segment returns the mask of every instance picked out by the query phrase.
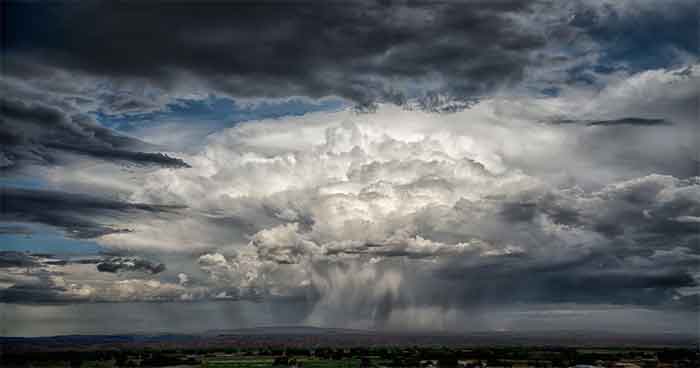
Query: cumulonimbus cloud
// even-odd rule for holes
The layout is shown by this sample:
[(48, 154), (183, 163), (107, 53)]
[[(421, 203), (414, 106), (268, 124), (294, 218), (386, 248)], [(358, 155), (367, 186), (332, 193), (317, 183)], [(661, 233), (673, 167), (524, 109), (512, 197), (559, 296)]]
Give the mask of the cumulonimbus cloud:
[[(664, 111), (675, 124), (547, 125), (538, 122), (557, 115), (561, 103), (576, 103), (563, 98), (559, 101), (533, 99), (527, 102), (487, 99), (467, 110), (448, 115), (406, 110), (385, 105), (369, 116), (348, 111), (312, 114), (301, 117), (245, 123), (212, 136), (200, 153), (186, 157), (194, 168), (183, 171), (158, 170), (143, 177), (143, 185), (131, 194), (134, 201), (153, 203), (183, 203), (191, 209), (190, 216), (169, 222), (141, 220), (130, 233), (109, 234), (99, 239), (106, 246), (195, 254), (201, 280), (236, 295), (258, 295), (320, 298), (319, 304), (334, 307), (329, 296), (348, 292), (321, 287), (328, 275), (341, 273), (348, 278), (361, 271), (380, 278), (388, 271), (398, 286), (391, 291), (361, 290), (344, 302), (366, 303), (370, 315), (382, 305), (398, 308), (434, 303), (456, 306), (496, 303), (610, 303), (689, 308), (697, 282), (696, 226), (700, 213), (699, 183), (692, 170), (673, 169), (694, 159), (678, 148), (680, 133), (696, 129), (688, 117), (676, 118)], [(678, 88), (691, 81), (684, 76), (648, 82), (649, 74), (632, 77), (656, 87)], [(636, 161), (616, 160), (622, 146), (641, 149)], [(622, 94), (618, 108), (626, 114), (630, 99)], [(517, 278), (520, 292), (501, 292)], [(181, 231), (184, 227), (200, 229), (197, 236)], [(638, 142), (657, 140), (654, 146), (637, 147)], [(603, 134), (616, 134), (616, 140), (598, 139)], [(609, 110), (595, 122), (616, 116)], [(684, 145), (697, 139), (687, 134)]]
[[(110, 253), (79, 258), (0, 251), (0, 301), (10, 303), (62, 303), (263, 300), (305, 304), (304, 323), (358, 327), (432, 326), (433, 321), (471, 320), (478, 309), (571, 306), (671, 311), (681, 319), (699, 308), (700, 167), (697, 106), (699, 69), (695, 34), (676, 30), (698, 28), (694, 1), (677, 0), (662, 8), (650, 1), (543, 2), (529, 1), (426, 4), (369, 1), (356, 4), (210, 4), (192, 18), (190, 4), (62, 4), (46, 7), (11, 2), (3, 5), (9, 32), (2, 45), (3, 74), (0, 78), (0, 172), (15, 174), (2, 189), (0, 220), (13, 223), (0, 228), (8, 236), (31, 235), (25, 223), (37, 223), (64, 230), (68, 237), (95, 240)], [(234, 98), (236, 104), (278, 98), (328, 98), (353, 108), (260, 121), (216, 123), (228, 127), (174, 152), (146, 142), (168, 142), (183, 129), (211, 130), (183, 117), (163, 126), (136, 127), (129, 137), (112, 129), (181, 111), (181, 105)], [(37, 176), (42, 189), (22, 187), (22, 175)], [(42, 33), (30, 21), (42, 16)]]

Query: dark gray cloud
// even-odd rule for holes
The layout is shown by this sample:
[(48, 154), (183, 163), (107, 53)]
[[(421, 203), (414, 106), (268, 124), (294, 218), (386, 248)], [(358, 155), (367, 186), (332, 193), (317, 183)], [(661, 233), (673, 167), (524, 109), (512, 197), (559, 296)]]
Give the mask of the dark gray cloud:
[(77, 238), (93, 238), (112, 233), (128, 231), (128, 229), (116, 228), (103, 224), (108, 219), (123, 218), (140, 213), (147, 213), (154, 214), (171, 212), (177, 210), (178, 206), (153, 205), (138, 203), (132, 203), (79, 194), (56, 191), (1, 187), (0, 192), (0, 219), (5, 221), (34, 222), (54, 226), (65, 230), (67, 236)]
[[(526, 303), (570, 303), (639, 305), (663, 307), (680, 307), (678, 299), (684, 296), (676, 289), (687, 287), (694, 287), (699, 285), (693, 276), (693, 270), (700, 266), (700, 260), (696, 257), (688, 265), (680, 262), (665, 265), (657, 264), (644, 267), (634, 264), (631, 254), (621, 255), (611, 251), (587, 253), (562, 259), (547, 260), (521, 256), (499, 256), (473, 263), (462, 260), (443, 265), (436, 272), (437, 277), (448, 281), (447, 294), (433, 288), (429, 293), (430, 299), (439, 300), (446, 304), (476, 305)], [(478, 278), (479, 282), (467, 282)], [(479, 275), (489, 275), (485, 279)]]
[(0, 268), (17, 267), (34, 267), (40, 264), (35, 261), (33, 257), (27, 253), (14, 251), (0, 251)]
[(586, 124), (589, 126), (612, 126), (619, 125), (642, 126), (667, 125), (672, 124), (664, 119), (653, 119), (635, 118), (631, 118), (625, 118), (610, 120), (593, 121)]
[(65, 153), (71, 153), (108, 161), (125, 162), (140, 165), (153, 165), (176, 168), (188, 167), (189, 165), (180, 159), (160, 153), (153, 153), (138, 151), (142, 149), (154, 148), (137, 139), (125, 136), (99, 125), (86, 115), (70, 115), (58, 107), (37, 103), (29, 103), (14, 99), (2, 98), (0, 105), (0, 169), (5, 170), (17, 169), (27, 164), (56, 164), (66, 160)]
[[(296, 95), (316, 97), (337, 95), (365, 105), (377, 99), (399, 102), (418, 85), (436, 84), (439, 91), (458, 96), (479, 96), (501, 86), (519, 81), (529, 61), (529, 52), (544, 45), (543, 35), (521, 16), (532, 11), (529, 1), (512, 1), (420, 4), (404, 2), (365, 1), (352, 3), (310, 2), (212, 3), (194, 8), (191, 4), (125, 4), (106, 2), (83, 4), (67, 4), (39, 9), (31, 5), (8, 6), (10, 32), (6, 48), (8, 55), (25, 55), (48, 64), (102, 76), (147, 80), (164, 87), (174, 86), (183, 72), (214, 89), (238, 96), (263, 97), (281, 97)], [(35, 21), (44, 16), (42, 32), (27, 28), (19, 23)], [(17, 65), (16, 74), (26, 70), (28, 63)], [(133, 103), (123, 101), (116, 104), (131, 109)]]
[(46, 280), (40, 282), (17, 284), (4, 289), (0, 290), (0, 302), (7, 303), (40, 304), (61, 304), (79, 301), (65, 294), (66, 289), (52, 284)]
[[(70, 303), (75, 299), (67, 292), (67, 288), (56, 283), (56, 276), (60, 277), (60, 273), (50, 271), (41, 267), (37, 267), (27, 271), (20, 280), (15, 279), (11, 273), (2, 273), (0, 276), (4, 277), (13, 282), (11, 286), (0, 289), (0, 302), (4, 303), (43, 304), (57, 304)], [(35, 265), (41, 266), (38, 257), (31, 255), (26, 256), (36, 261)]]
[(609, 237), (623, 236), (627, 239), (644, 238), (651, 236), (664, 236), (668, 238), (698, 235), (700, 228), (700, 201), (693, 195), (697, 190), (697, 178), (682, 180), (656, 175), (609, 187), (588, 197), (584, 196), (580, 197), (589, 203), (585, 205), (578, 204), (576, 198), (569, 198), (556, 193), (549, 193), (529, 202), (506, 203), (503, 207), (503, 215), (509, 222), (533, 221), (537, 214), (545, 215), (557, 224), (580, 227), (595, 231)]
[(123, 272), (143, 272), (152, 274), (156, 274), (164, 271), (166, 268), (165, 264), (154, 262), (138, 257), (131, 256), (133, 257), (112, 257), (97, 263), (97, 270), (101, 272), (108, 272), (112, 273)]
[[(698, 287), (697, 271), (700, 267), (700, 248), (696, 247), (700, 239), (700, 208), (696, 178), (681, 180), (654, 175), (613, 185), (594, 193), (574, 192), (551, 192), (540, 195), (525, 195), (522, 199), (505, 201), (499, 205), (498, 213), (503, 222), (502, 231), (512, 231), (519, 228), (526, 229), (524, 236), (517, 239), (524, 244), (529, 236), (539, 243), (526, 252), (484, 257), (453, 257), (433, 270), (437, 278), (448, 281), (445, 288), (450, 293), (443, 293), (440, 288), (423, 287), (418, 289), (429, 291), (425, 299), (463, 305), (511, 303), (565, 303), (642, 305), (669, 308), (694, 308), (696, 296), (679, 290)], [(549, 223), (569, 229), (578, 229), (598, 234), (579, 244), (570, 244), (565, 251), (559, 252), (547, 237), (539, 238), (537, 228)]]
[(664, 119), (654, 119), (635, 117), (626, 117), (624, 118), (605, 120), (592, 120), (594, 121), (586, 120), (564, 119), (556, 119), (548, 122), (551, 124), (559, 125), (564, 124), (579, 124), (589, 126), (642, 126), (672, 125), (672, 123)]
[[(34, 268), (41, 269), (46, 266), (65, 266), (71, 264), (94, 264), (98, 263), (102, 260), (98, 258), (81, 258), (75, 259), (71, 257), (63, 257), (51, 254), (41, 253), (36, 253), (13, 251), (0, 251), (0, 268)], [(40, 273), (45, 273), (45, 270), (41, 270)]]
[(0, 226), (0, 235), (21, 235), (30, 236), (34, 231), (28, 227), (15, 225), (9, 225), (5, 226)]

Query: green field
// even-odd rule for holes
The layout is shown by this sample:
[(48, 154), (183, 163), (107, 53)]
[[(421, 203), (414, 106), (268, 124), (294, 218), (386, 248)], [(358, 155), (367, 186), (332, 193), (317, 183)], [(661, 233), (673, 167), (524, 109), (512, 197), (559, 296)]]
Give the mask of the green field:
[(214, 358), (212, 359), (207, 359), (203, 361), (202, 366), (209, 368), (228, 368), (261, 367), (268, 367), (272, 366), (274, 359), (270, 358), (230, 358), (222, 359)]
[[(203, 367), (212, 368), (236, 368), (269, 367), (273, 366), (274, 359), (268, 358), (255, 358), (242, 357), (238, 358), (227, 358), (223, 359), (215, 358), (205, 359), (202, 365)], [(301, 357), (296, 359), (302, 367), (317, 368), (360, 368), (360, 359), (344, 359), (336, 360)]]

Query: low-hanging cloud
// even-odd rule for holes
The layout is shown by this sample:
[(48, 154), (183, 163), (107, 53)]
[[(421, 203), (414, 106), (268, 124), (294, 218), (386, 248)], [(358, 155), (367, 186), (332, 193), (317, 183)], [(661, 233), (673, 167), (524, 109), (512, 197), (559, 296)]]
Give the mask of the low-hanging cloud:
[(68, 153), (114, 162), (125, 162), (137, 165), (150, 165), (175, 168), (185, 168), (190, 166), (180, 159), (161, 153), (142, 152), (138, 150), (152, 148), (145, 143), (136, 139), (119, 134), (98, 124), (87, 115), (71, 115), (57, 107), (35, 103), (30, 104), (14, 99), (2, 98), (0, 102), (2, 108), (0, 114), (0, 170), (7, 171), (22, 169), (25, 165), (55, 165), (69, 160)]
[(141, 203), (133, 203), (81, 194), (58, 191), (9, 187), (1, 187), (0, 192), (0, 201), (2, 208), (0, 220), (16, 222), (33, 222), (53, 226), (64, 230), (67, 236), (77, 238), (93, 238), (112, 233), (126, 232), (130, 229), (110, 226), (108, 221), (121, 217), (134, 216), (140, 213), (161, 214), (171, 213), (181, 208), (180, 206), (166, 205), (152, 205)]
[(165, 264), (154, 262), (138, 257), (112, 257), (97, 263), (97, 270), (101, 272), (109, 272), (113, 273), (122, 272), (144, 272), (152, 274), (156, 274), (164, 271), (166, 268)]

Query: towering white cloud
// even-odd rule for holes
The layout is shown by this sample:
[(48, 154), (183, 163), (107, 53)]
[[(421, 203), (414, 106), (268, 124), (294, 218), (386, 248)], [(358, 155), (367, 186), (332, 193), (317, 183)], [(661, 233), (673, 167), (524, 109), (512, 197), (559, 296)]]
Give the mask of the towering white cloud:
[[(387, 105), (368, 115), (345, 111), (245, 123), (212, 135), (199, 153), (184, 158), (193, 166), (186, 170), (156, 170), (142, 177), (127, 195), (131, 202), (186, 205), (185, 215), (159, 219), (140, 218), (123, 226), (134, 231), (104, 235), (98, 240), (108, 247), (153, 252), (175, 252), (197, 264), (195, 279), (228, 297), (259, 295), (321, 298), (321, 305), (332, 308), (337, 297), (351, 290), (345, 304), (377, 302), (369, 311), (390, 299), (393, 309), (427, 301), (437, 283), (461, 289), (452, 296), (433, 296), (438, 303), (465, 304), (464, 298), (482, 298), (486, 304), (506, 297), (494, 289), (516, 273), (526, 273), (522, 287), (534, 291), (513, 298), (531, 302), (572, 301), (636, 303), (632, 296), (616, 296), (612, 290), (658, 290), (653, 295), (637, 297), (638, 303), (674, 303), (698, 282), (690, 263), (672, 262), (652, 268), (654, 252), (696, 252), (694, 221), (700, 213), (700, 194), (694, 157), (679, 147), (698, 144), (688, 112), (659, 108), (655, 117), (664, 123), (647, 122), (652, 113), (633, 115), (649, 92), (664, 89), (675, 91), (669, 102), (690, 96), (696, 69), (645, 72), (611, 85), (596, 95), (586, 95), (588, 105), (576, 110), (583, 99), (579, 93), (544, 99), (488, 99), (455, 114), (436, 114)], [(572, 286), (582, 280), (580, 295), (567, 295), (560, 288)], [(387, 297), (382, 283), (390, 274), (394, 287)], [(344, 283), (332, 282), (334, 275), (349, 268)], [(469, 279), (481, 268), (489, 276), (485, 281)], [(596, 265), (606, 264), (611, 273), (595, 273)], [(601, 292), (590, 291), (604, 280), (610, 281)], [(580, 120), (569, 119), (571, 111), (579, 111)]]
[[(146, 254), (168, 265), (161, 272), (139, 275), (116, 273), (108, 279), (91, 280), (93, 271), (46, 269), (21, 282), (15, 276), (2, 295), (8, 300), (40, 289), (36, 301), (225, 300), (239, 299), (304, 300), (311, 302), (305, 322), (317, 324), (391, 328), (406, 318), (418, 318), (417, 327), (461, 317), (465, 310), (497, 305), (574, 303), (607, 305), (626, 304), (665, 308), (697, 308), (698, 258), (696, 218), (700, 218), (700, 186), (696, 158), (683, 148), (699, 144), (692, 111), (668, 107), (692, 96), (697, 67), (674, 70), (645, 72), (611, 84), (597, 94), (574, 90), (555, 98), (490, 98), (456, 113), (440, 114), (381, 104), (375, 113), (363, 114), (349, 110), (243, 123), (211, 135), (197, 153), (182, 156), (192, 168), (143, 170), (136, 176), (106, 170), (104, 165), (83, 165), (79, 176), (58, 168), (50, 170), (47, 178), (55, 188), (91, 188), (119, 194), (121, 201), (175, 206), (179, 210), (155, 216), (120, 216), (116, 227), (129, 230), (104, 234), (96, 241), (115, 251)], [(641, 109), (648, 93), (663, 103), (662, 88), (671, 96), (654, 111)], [(44, 276), (68, 270), (72, 282)]]

